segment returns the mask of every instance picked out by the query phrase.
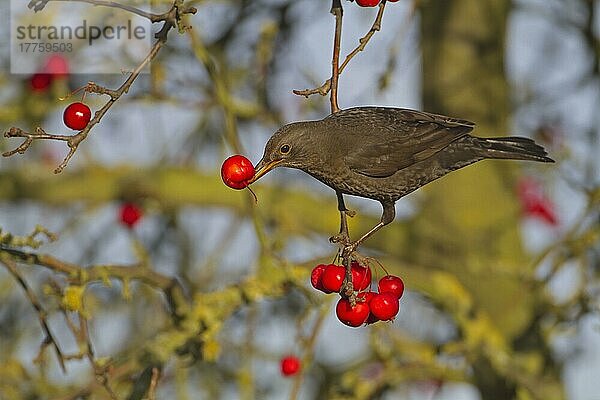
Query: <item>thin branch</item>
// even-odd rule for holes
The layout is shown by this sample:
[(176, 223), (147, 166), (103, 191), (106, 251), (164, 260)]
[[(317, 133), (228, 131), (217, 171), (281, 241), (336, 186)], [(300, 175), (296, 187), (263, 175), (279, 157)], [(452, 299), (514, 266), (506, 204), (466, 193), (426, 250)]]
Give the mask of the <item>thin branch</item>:
[(332, 64), (331, 91), (330, 99), (331, 107), (331, 113), (339, 112), (338, 97), (339, 63), (339, 58), (341, 43), (341, 38), (343, 14), (343, 10), (341, 0), (332, 0), (332, 5), (331, 12), (335, 17), (335, 29), (333, 49)]
[(0, 255), (0, 262), (4, 265), (19, 284), (22, 287), (30, 302), (36, 311), (39, 321), (46, 336), (40, 348), (40, 357), (46, 345), (52, 345), (55, 350), (60, 367), (66, 374), (66, 369), (63, 354), (56, 340), (51, 332), (46, 319), (46, 312), (37, 298), (35, 294), (28, 285), (23, 277), (19, 273), (16, 263), (11, 259), (3, 255)]
[(156, 388), (158, 384), (158, 382), (160, 378), (160, 371), (158, 368), (154, 367), (152, 369), (152, 375), (148, 391), (148, 394), (147, 399), (150, 400), (156, 400)]
[[(350, 61), (359, 53), (365, 49), (375, 32), (380, 31), (383, 14), (385, 9), (386, 1), (382, 1), (379, 5), (379, 9), (376, 17), (370, 29), (363, 37), (359, 39), (359, 45), (346, 56), (343, 63), (339, 66), (338, 75), (342, 73)], [(300, 96), (308, 97), (314, 94), (318, 94), (325, 97), (332, 89), (332, 77), (326, 81), (320, 86), (312, 89), (298, 90), (293, 90), (293, 93)]]

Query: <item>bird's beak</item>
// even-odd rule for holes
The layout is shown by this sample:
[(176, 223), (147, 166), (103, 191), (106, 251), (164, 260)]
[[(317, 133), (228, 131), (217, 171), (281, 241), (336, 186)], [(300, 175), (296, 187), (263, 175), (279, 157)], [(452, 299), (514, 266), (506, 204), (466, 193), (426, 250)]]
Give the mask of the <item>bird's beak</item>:
[(248, 184), (251, 184), (267, 173), (273, 169), (283, 161), (281, 160), (276, 160), (268, 162), (265, 162), (264, 159), (261, 159), (255, 168), (255, 174), (252, 179), (248, 180)]

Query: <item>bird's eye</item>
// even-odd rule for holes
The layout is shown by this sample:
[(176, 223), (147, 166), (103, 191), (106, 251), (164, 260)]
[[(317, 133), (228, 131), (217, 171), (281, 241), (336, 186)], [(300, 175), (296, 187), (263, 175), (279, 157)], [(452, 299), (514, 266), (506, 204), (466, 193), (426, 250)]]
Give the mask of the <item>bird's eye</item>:
[(290, 150), (290, 146), (286, 144), (285, 144), (280, 147), (280, 152), (283, 154), (287, 154)]

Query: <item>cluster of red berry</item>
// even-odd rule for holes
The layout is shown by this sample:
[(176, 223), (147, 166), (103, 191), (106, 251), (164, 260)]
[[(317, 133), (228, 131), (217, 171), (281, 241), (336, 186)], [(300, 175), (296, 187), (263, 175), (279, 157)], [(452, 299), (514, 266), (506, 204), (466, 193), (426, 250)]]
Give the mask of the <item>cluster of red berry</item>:
[(227, 186), (238, 190), (247, 187), (250, 179), (254, 177), (255, 171), (253, 164), (245, 157), (241, 155), (233, 155), (225, 160), (222, 165), (221, 174), (223, 181)]
[[(343, 297), (338, 301), (336, 308), (336, 314), (339, 320), (347, 326), (358, 327), (365, 323), (370, 324), (380, 321), (390, 321), (399, 313), (399, 301), (404, 291), (404, 284), (401, 278), (393, 275), (387, 275), (378, 281), (378, 292), (370, 291), (372, 275), (370, 268), (362, 266), (354, 260), (351, 264), (353, 290), (359, 291), (354, 306), (349, 298)], [(346, 270), (344, 266), (333, 264), (319, 264), (311, 272), (311, 283), (314, 288), (325, 293), (341, 292)]]
[[(378, 5), (381, 1), (382, 0), (356, 0), (356, 2), (359, 6), (364, 7), (374, 7)], [(386, 0), (389, 2), (396, 2), (400, 0), (398, 0)]]

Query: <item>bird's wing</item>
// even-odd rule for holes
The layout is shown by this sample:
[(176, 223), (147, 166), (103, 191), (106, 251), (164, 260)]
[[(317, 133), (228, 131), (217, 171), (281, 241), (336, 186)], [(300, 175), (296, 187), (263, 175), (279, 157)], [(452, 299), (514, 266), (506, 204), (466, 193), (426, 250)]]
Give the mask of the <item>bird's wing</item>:
[(414, 110), (394, 108), (368, 107), (361, 107), (341, 111), (326, 118), (332, 120), (336, 129), (340, 129), (340, 134), (354, 136), (353, 145), (345, 157), (346, 164), (352, 170), (363, 175), (375, 177), (389, 177), (399, 170), (430, 157), (473, 129), (474, 124), (468, 121)]

